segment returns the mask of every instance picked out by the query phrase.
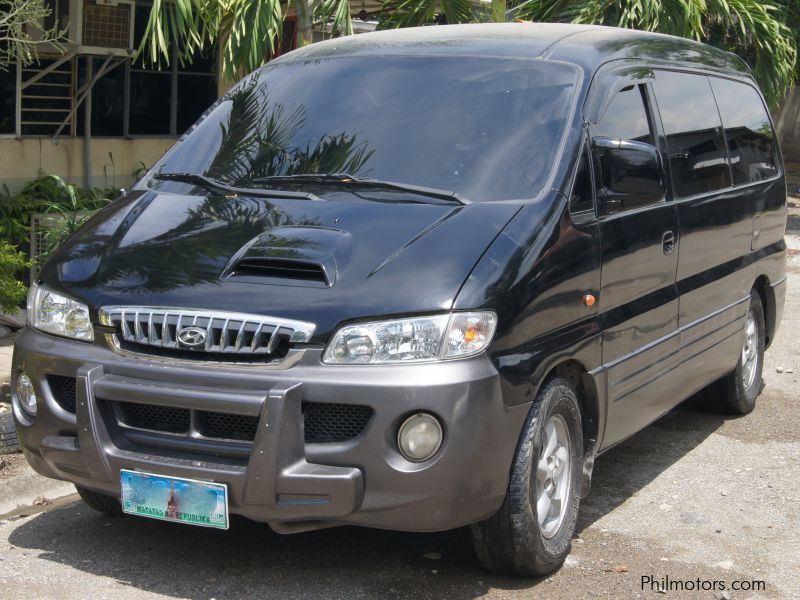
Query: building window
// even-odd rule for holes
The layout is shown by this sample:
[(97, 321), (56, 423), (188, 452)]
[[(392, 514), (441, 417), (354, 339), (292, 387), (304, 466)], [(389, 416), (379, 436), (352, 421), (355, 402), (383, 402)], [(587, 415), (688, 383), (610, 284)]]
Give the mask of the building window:
[[(217, 98), (216, 53), (212, 51), (196, 56), (191, 63), (180, 64), (177, 50), (174, 46), (169, 67), (159, 70), (142, 59), (129, 66), (130, 88), (130, 97), (128, 123), (128, 134), (133, 136), (140, 135), (178, 136), (185, 132)], [(150, 12), (150, 6), (137, 5), (134, 22), (134, 38), (137, 48), (144, 34)]]
[[(92, 136), (143, 136), (176, 137), (182, 135), (217, 98), (216, 53), (213, 49), (195, 57), (191, 64), (180, 65), (177, 50), (173, 49), (170, 65), (160, 70), (141, 58), (135, 62), (128, 60), (98, 80), (92, 90)], [(134, 46), (138, 47), (145, 31), (151, 6), (137, 4), (134, 16)], [(98, 72), (105, 60), (100, 58), (80, 60), (79, 84), (86, 82), (86, 61), (94, 59), (94, 73)], [(82, 106), (77, 113), (77, 135), (84, 135), (84, 112)]]
[(16, 65), (9, 65), (6, 70), (0, 70), (0, 134), (15, 134), (16, 84)]
[(130, 101), (128, 129), (130, 135), (176, 135), (177, 131), (173, 129), (171, 121), (172, 91), (172, 85), (173, 73), (154, 71), (130, 69)]
[[(120, 136), (124, 134), (125, 68), (121, 66), (116, 68), (96, 82), (92, 92), (92, 135), (101, 136)], [(103, 59), (94, 59), (94, 73), (102, 67)]]

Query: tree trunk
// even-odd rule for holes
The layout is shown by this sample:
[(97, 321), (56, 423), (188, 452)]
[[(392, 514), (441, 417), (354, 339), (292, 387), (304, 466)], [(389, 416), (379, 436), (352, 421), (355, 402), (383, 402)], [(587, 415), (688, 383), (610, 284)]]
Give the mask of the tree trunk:
[(311, 2), (308, 0), (295, 0), (298, 20), (298, 27), (297, 46), (302, 47), (312, 43), (313, 16)]
[(506, 0), (492, 0), (491, 4), (492, 14), (492, 22), (506, 22)]

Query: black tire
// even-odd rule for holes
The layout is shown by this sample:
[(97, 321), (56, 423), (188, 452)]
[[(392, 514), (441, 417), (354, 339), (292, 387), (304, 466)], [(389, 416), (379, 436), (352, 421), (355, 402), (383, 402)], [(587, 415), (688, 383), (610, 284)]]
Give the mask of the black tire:
[(0, 455), (13, 453), (20, 451), (20, 447), (17, 436), (13, 420), (11, 405), (6, 403), (0, 402)]
[(111, 496), (92, 491), (76, 485), (77, 491), (83, 501), (91, 508), (96, 511), (109, 515), (118, 515), (122, 513), (121, 506), (119, 500)]
[[(576, 525), (580, 499), (580, 485), (583, 455), (581, 415), (576, 394), (567, 381), (557, 376), (549, 380), (538, 393), (522, 430), (512, 466), (506, 498), (497, 513), (488, 519), (470, 527), (475, 551), (482, 565), (496, 573), (537, 577), (551, 573), (560, 567), (569, 553)], [(569, 433), (569, 460), (572, 469), (568, 475), (569, 492), (565, 494), (565, 510), (558, 526), (546, 537), (539, 523), (536, 504), (533, 499), (536, 493), (536, 471), (545, 437), (545, 428), (555, 415), (560, 417)]]
[[(710, 409), (720, 413), (734, 415), (744, 415), (750, 413), (755, 407), (756, 400), (763, 387), (762, 375), (763, 371), (765, 344), (765, 320), (762, 302), (758, 293), (754, 289), (750, 294), (751, 298), (748, 313), (754, 317), (756, 332), (755, 356), (756, 363), (751, 383), (747, 385), (744, 380), (744, 357), (742, 353), (734, 370), (712, 384), (705, 390), (706, 402)], [(747, 336), (747, 320), (744, 332), (745, 339)]]

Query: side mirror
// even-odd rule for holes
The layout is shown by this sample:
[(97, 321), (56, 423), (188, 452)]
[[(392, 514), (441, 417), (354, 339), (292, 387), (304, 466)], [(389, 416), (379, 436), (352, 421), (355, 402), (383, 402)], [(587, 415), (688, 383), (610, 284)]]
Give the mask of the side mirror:
[(601, 170), (600, 192), (599, 196), (601, 213), (608, 214), (664, 201), (666, 192), (665, 177), (662, 156), (659, 149), (649, 144), (641, 142), (601, 138), (594, 138), (592, 145)]

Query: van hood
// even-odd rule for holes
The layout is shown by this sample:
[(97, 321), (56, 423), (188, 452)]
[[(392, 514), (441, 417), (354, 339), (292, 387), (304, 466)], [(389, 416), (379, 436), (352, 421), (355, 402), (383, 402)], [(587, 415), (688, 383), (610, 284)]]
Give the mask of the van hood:
[(195, 195), (134, 191), (99, 212), (58, 250), (41, 271), (42, 282), (88, 304), (93, 311), (111, 305), (197, 308), (257, 314), (312, 322), (317, 325), (314, 342), (325, 342), (334, 328), (343, 321), (387, 315), (449, 310), (468, 274), (491, 242), (519, 209), (517, 204), (475, 203), (471, 205), (383, 202), (342, 194), (324, 200), (270, 199), (243, 196)]

